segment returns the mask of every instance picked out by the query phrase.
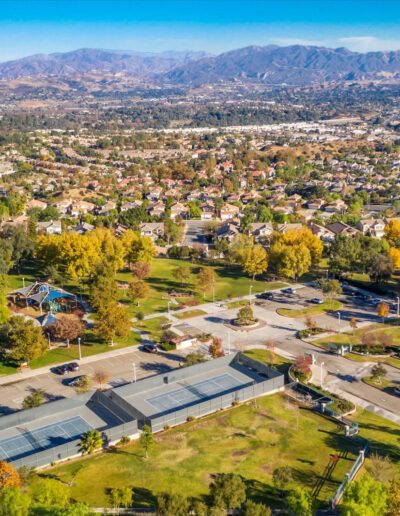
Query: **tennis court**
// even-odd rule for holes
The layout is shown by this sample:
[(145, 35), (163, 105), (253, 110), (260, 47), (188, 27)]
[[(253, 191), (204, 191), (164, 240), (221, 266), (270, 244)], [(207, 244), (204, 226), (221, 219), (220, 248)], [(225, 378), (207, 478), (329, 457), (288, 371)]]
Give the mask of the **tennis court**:
[(51, 448), (76, 439), (92, 428), (80, 415), (75, 417), (39, 428), (34, 430), (30, 430), (22, 425), (15, 427), (21, 434), (0, 441), (0, 459), (8, 460), (29, 455), (36, 452), (46, 449)]
[[(242, 388), (244, 384), (230, 374), (226, 373), (221, 375), (212, 377), (194, 384), (189, 383), (183, 387), (172, 391), (149, 398), (146, 401), (155, 407), (161, 412), (166, 412), (184, 406), (190, 405), (206, 399)], [(183, 382), (179, 382), (181, 386)]]

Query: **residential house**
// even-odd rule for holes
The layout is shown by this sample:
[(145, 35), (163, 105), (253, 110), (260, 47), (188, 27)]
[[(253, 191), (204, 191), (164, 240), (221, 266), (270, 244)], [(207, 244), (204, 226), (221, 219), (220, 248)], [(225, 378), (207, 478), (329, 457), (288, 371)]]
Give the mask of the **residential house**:
[(80, 200), (82, 201), (77, 201), (73, 203), (69, 209), (71, 216), (75, 217), (79, 217), (80, 215), (89, 213), (93, 211), (94, 210), (96, 206), (92, 203), (86, 201)]
[(314, 235), (318, 237), (321, 241), (326, 242), (331, 242), (333, 241), (335, 237), (335, 233), (327, 228), (323, 227), (323, 226), (313, 223), (311, 224), (310, 224), (309, 228)]
[(62, 232), (62, 226), (61, 221), (55, 221), (51, 220), (51, 221), (38, 222), (37, 225), (37, 229), (38, 233), (45, 233), (49, 235), (54, 234), (61, 234)]
[(353, 236), (358, 233), (358, 230), (342, 222), (335, 222), (326, 226), (326, 228), (333, 232), (336, 236), (337, 235)]
[(47, 205), (47, 203), (42, 201), (33, 199), (25, 203), (25, 211), (26, 213), (29, 209), (36, 208), (42, 210), (46, 209)]
[(338, 199), (333, 201), (325, 206), (325, 211), (329, 213), (343, 213), (347, 210), (347, 206), (342, 199)]
[(219, 241), (225, 238), (228, 242), (232, 242), (236, 236), (239, 232), (239, 228), (235, 224), (229, 223), (225, 223), (218, 228), (216, 232), (216, 237)]
[(163, 238), (164, 236), (164, 223), (160, 222), (157, 222), (153, 223), (143, 223), (140, 227), (140, 232), (142, 236), (146, 236), (152, 239), (153, 242), (157, 242), (158, 238)]
[(358, 230), (359, 230), (366, 235), (376, 238), (380, 239), (384, 236), (385, 232), (385, 222), (381, 219), (377, 219), (369, 218), (367, 219), (361, 219), (356, 226)]
[(170, 209), (171, 215), (170, 215), (172, 220), (179, 216), (183, 217), (187, 217), (187, 216), (189, 212), (189, 208), (185, 206), (181, 203), (177, 202), (172, 205)]
[(226, 203), (221, 208), (220, 213), (220, 217), (222, 221), (232, 219), (239, 215), (240, 210), (237, 206)]

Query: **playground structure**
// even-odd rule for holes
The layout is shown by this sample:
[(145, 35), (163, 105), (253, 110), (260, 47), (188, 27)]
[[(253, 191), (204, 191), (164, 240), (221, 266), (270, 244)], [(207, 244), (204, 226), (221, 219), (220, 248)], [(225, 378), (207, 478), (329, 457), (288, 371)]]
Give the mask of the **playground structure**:
[(77, 296), (50, 284), (37, 281), (9, 293), (7, 297), (16, 307), (21, 309), (30, 307), (40, 312), (41, 316), (44, 313), (54, 314), (63, 313), (72, 313), (79, 307), (78, 304)]

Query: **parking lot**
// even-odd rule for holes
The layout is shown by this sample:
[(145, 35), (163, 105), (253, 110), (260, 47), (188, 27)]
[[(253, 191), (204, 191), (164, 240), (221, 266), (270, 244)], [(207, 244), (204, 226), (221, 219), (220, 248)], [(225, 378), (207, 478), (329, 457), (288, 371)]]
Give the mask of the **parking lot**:
[[(284, 308), (296, 310), (313, 307), (318, 305), (311, 302), (311, 299), (324, 297), (320, 289), (308, 286), (298, 285), (293, 293), (287, 293), (280, 291), (274, 291), (272, 300), (253, 297), (253, 309), (255, 317), (267, 323), (264, 327), (247, 331), (237, 331), (227, 326), (236, 316), (238, 308), (228, 310), (216, 307), (215, 313), (199, 316), (185, 321), (191, 326), (192, 330), (211, 334), (221, 338), (225, 347), (241, 349), (265, 343), (266, 339), (271, 338), (275, 340), (281, 340), (290, 336), (294, 336), (297, 331), (305, 328), (304, 316), (295, 318), (283, 316), (277, 313), (278, 308)], [(342, 331), (349, 326), (350, 319), (355, 318), (358, 323), (369, 321), (373, 323), (378, 321), (377, 314), (377, 305), (358, 297), (346, 294), (342, 294), (335, 298), (343, 304), (340, 310), (325, 313), (313, 316), (318, 326), (327, 330)], [(396, 310), (392, 305), (392, 315)]]
[[(61, 376), (51, 372), (6, 384), (0, 387), (0, 414), (6, 414), (13, 410), (21, 408), (22, 402), (26, 395), (37, 389), (42, 389), (46, 394), (46, 400), (53, 400), (76, 395), (75, 389), (67, 384), (70, 379), (80, 375), (88, 375), (92, 377), (97, 370), (106, 370), (110, 375), (109, 387), (132, 381), (134, 375), (133, 362), (135, 366), (137, 379), (156, 374), (163, 373), (178, 367), (183, 357), (182, 353), (174, 352), (153, 354), (144, 352), (137, 349), (108, 359), (99, 359), (90, 363), (82, 364), (79, 371), (70, 372)], [(97, 384), (92, 381), (92, 388), (97, 388)]]

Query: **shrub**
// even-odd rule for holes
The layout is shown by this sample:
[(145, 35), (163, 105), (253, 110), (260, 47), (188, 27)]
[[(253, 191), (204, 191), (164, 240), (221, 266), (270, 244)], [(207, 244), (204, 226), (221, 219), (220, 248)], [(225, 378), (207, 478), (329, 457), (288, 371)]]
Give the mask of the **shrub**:
[(170, 351), (175, 349), (175, 345), (174, 344), (166, 343), (162, 343), (161, 342), (160, 347), (163, 351)]
[(129, 436), (122, 436), (118, 444), (125, 445), (130, 443), (130, 439)]
[(194, 421), (196, 419), (195, 416), (191, 415), (187, 417), (187, 421), (190, 422)]
[(309, 337), (311, 332), (308, 330), (302, 330), (298, 331), (298, 338), (300, 339), (304, 339)]
[(168, 424), (167, 423), (164, 427), (165, 432), (166, 431), (170, 429), (172, 427)]

